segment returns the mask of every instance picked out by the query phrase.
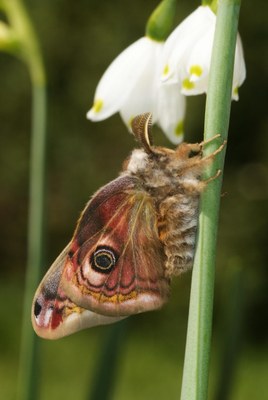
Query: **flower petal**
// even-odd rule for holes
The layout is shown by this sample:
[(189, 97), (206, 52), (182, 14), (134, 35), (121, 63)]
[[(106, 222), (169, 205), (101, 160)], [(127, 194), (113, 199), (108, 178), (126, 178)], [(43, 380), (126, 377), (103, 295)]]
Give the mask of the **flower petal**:
[(216, 18), (215, 15), (208, 6), (199, 6), (196, 10), (187, 17), (171, 34), (165, 43), (164, 47), (162, 75), (162, 81), (170, 80), (172, 82), (177, 82), (180, 78), (180, 67), (185, 59), (187, 54), (192, 48), (192, 47), (196, 42), (207, 30), (210, 25), (213, 24)]
[(152, 112), (154, 120), (155, 116), (155, 106), (158, 89), (160, 84), (159, 73), (160, 58), (162, 53), (163, 44), (155, 41), (151, 41), (151, 48), (147, 55), (147, 64), (135, 85), (132, 89), (120, 110), (120, 115), (131, 132), (131, 121), (136, 115), (147, 112)]
[(215, 29), (215, 25), (216, 17), (214, 21), (208, 28), (207, 32), (203, 34), (203, 36), (197, 40), (186, 63), (186, 73), (182, 77), (182, 93), (185, 95), (195, 95), (203, 93), (207, 91), (208, 77), (210, 66), (212, 50)]
[(100, 80), (95, 93), (94, 104), (87, 114), (87, 118), (96, 121), (102, 120), (119, 111), (119, 110), (134, 87), (142, 74), (148, 63), (148, 57), (150, 60), (150, 54), (152, 51), (152, 43), (153, 41), (146, 37), (143, 37), (135, 42), (122, 52), (110, 65)]
[(238, 33), (235, 54), (235, 58), (234, 71), (233, 82), (232, 95), (232, 99), (237, 101), (239, 98), (238, 93), (238, 89), (243, 83), (246, 77), (246, 69), (242, 43), (241, 39), (239, 34)]
[[(198, 95), (203, 93), (207, 93), (208, 85), (208, 81), (212, 51), (215, 27), (211, 26), (208, 32), (199, 40), (193, 48), (192, 53), (189, 58), (187, 65), (187, 71), (188, 75), (182, 77), (182, 93), (185, 95)], [(246, 78), (246, 70), (241, 39), (238, 34), (235, 54), (235, 58), (233, 82), (232, 95), (232, 99), (238, 100), (238, 89)], [(192, 74), (195, 68), (198, 72), (198, 68), (202, 71), (199, 76)]]
[(145, 112), (149, 112), (153, 113), (154, 105), (154, 101), (156, 93), (155, 87), (153, 85), (153, 79), (146, 79), (146, 76), (143, 76), (136, 84), (135, 88), (133, 88), (127, 100), (122, 106), (120, 110), (120, 114), (124, 122), (129, 130), (131, 131), (131, 123), (134, 117)]
[(182, 95), (178, 84), (168, 84), (163, 83), (159, 89), (158, 98), (158, 103), (157, 122), (171, 142), (175, 144), (180, 143), (183, 139), (183, 125), (186, 108), (186, 103), (185, 96)]

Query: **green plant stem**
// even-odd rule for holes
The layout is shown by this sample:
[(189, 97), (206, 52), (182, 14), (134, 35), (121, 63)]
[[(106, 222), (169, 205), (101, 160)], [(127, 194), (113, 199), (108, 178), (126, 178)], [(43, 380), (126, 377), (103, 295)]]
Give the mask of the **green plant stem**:
[(45, 86), (46, 82), (45, 72), (39, 44), (33, 27), (31, 23), (30, 19), (24, 6), (22, 0), (1, 0), (1, 9), (6, 13), (11, 27), (20, 43), (20, 47), (15, 49), (16, 53), (14, 54), (22, 58), (24, 62), (28, 65), (29, 71), (33, 85), (37, 85), (41, 87)]
[[(191, 293), (184, 366), (181, 395), (181, 400), (207, 400), (208, 388), (209, 366), (211, 339), (214, 285), (216, 244), (222, 177), (211, 182), (202, 196), (200, 206), (199, 229), (198, 239), (192, 278)], [(231, 102), (232, 82), (235, 48), (240, 6), (240, 0), (220, 0), (218, 5), (217, 20), (213, 49), (205, 116), (205, 130), (204, 139), (206, 140), (220, 133), (220, 140), (215, 140), (205, 147), (205, 153), (209, 154), (215, 150), (223, 140), (227, 140)], [(215, 157), (213, 164), (207, 170), (205, 178), (214, 175), (217, 169), (223, 171), (225, 150)]]
[(45, 125), (46, 103), (46, 93), (45, 86), (33, 85), (32, 134), (30, 176), (29, 211), (28, 224), (28, 256), (26, 272), (25, 288), (23, 312), (22, 338), (21, 345), (21, 354), (19, 374), (18, 395), (18, 399), (23, 400), (33, 400), (37, 399), (39, 371), (38, 355), (38, 339), (33, 330), (30, 319), (31, 311), (31, 306), (34, 293), (40, 280), (43, 261), (43, 244), (44, 240), (43, 236), (44, 226), (44, 181), (45, 159)]
[(38, 349), (38, 344), (36, 336), (32, 328), (30, 319), (32, 299), (40, 278), (43, 259), (44, 202), (44, 182), (45, 160), (46, 116), (46, 84), (44, 67), (38, 42), (30, 20), (21, 0), (2, 0), (2, 8), (8, 17), (9, 23), (19, 41), (19, 46), (14, 53), (20, 57), (28, 66), (32, 84), (32, 121), (31, 144), (30, 169), (29, 198), (28, 233), (28, 253), (23, 311), (23, 317), (21, 343), (21, 350), (18, 385), (18, 394), (17, 398), (20, 400), (35, 400), (39, 397), (37, 392), (39, 371), (37, 359)]
[(107, 329), (107, 335), (103, 343), (103, 347), (96, 368), (94, 379), (91, 385), (88, 400), (109, 400), (114, 398), (114, 389), (115, 387), (117, 374), (119, 369), (121, 353), (126, 339), (128, 319), (118, 322)]
[(217, 13), (218, 3), (219, 0), (202, 0), (201, 2), (202, 6), (209, 6), (211, 9), (215, 14)]
[(228, 271), (227, 289), (225, 292), (226, 297), (225, 306), (221, 320), (222, 331), (221, 340), (221, 349), (218, 381), (214, 398), (216, 400), (227, 400), (231, 398), (233, 384), (237, 371), (238, 358), (241, 352), (243, 322), (244, 318), (246, 301), (246, 281), (245, 270), (243, 267), (243, 259), (237, 256), (230, 259), (226, 264)]

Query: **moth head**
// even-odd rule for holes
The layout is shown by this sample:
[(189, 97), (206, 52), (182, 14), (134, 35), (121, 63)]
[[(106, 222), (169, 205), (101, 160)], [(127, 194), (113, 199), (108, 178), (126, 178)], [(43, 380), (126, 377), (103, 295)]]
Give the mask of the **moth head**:
[(136, 139), (143, 148), (146, 153), (154, 158), (160, 158), (163, 156), (169, 156), (174, 154), (174, 150), (169, 149), (164, 147), (153, 146), (152, 137), (152, 113), (145, 113), (136, 116), (132, 121), (131, 125), (132, 129), (132, 132)]
[(143, 148), (134, 150), (129, 158), (125, 160), (123, 166), (123, 170), (127, 170), (135, 174), (138, 173), (153, 169), (165, 169), (173, 160), (176, 156), (175, 151), (166, 147), (152, 146), (152, 113), (146, 113), (144, 114), (138, 115), (133, 119), (131, 124), (132, 128), (132, 132), (138, 142)]

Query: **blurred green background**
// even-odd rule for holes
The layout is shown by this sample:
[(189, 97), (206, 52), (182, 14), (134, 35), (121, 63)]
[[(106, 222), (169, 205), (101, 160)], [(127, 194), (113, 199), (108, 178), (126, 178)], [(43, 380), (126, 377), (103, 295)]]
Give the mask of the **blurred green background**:
[[(216, 279), (210, 398), (235, 400), (264, 399), (268, 389), (268, 317), (268, 245), (268, 193), (267, 40), (267, 1), (257, 0), (253, 2), (242, 2), (239, 30), (243, 39), (247, 68), (247, 79), (240, 91), (240, 102), (232, 104), (232, 111), (224, 180), (219, 232)], [(89, 197), (102, 185), (117, 176), (123, 161), (135, 144), (117, 114), (104, 122), (94, 123), (86, 120), (85, 115), (92, 103), (95, 87), (104, 70), (119, 52), (144, 34), (146, 20), (157, 4), (158, 0), (116, 0), (112, 1), (82, 0), (75, 1), (53, 0), (25, 0), (40, 39), (48, 75), (48, 137), (46, 211), (46, 263), (48, 267), (70, 239), (77, 219)], [(1, 195), (0, 200), (1, 234), (0, 311), (0, 386), (1, 398), (9, 400), (15, 398), (18, 367), (26, 251), (30, 133), (31, 91), (28, 73), (24, 65), (8, 55), (0, 53), (0, 69)], [(162, 311), (131, 317), (124, 325), (118, 368), (112, 367), (111, 374), (115, 374), (113, 399), (179, 399), (187, 321), (190, 281), (189, 274), (173, 281), (171, 301)], [(87, 399), (94, 385), (100, 356), (113, 326), (92, 328), (55, 342), (41, 340), (40, 394), (37, 400), (72, 399)], [(186, 126), (186, 141), (196, 141), (202, 138), (205, 96), (188, 98)], [(179, 22), (198, 6), (198, 1), (180, 1), (175, 22)], [(155, 142), (170, 146), (157, 128)]]

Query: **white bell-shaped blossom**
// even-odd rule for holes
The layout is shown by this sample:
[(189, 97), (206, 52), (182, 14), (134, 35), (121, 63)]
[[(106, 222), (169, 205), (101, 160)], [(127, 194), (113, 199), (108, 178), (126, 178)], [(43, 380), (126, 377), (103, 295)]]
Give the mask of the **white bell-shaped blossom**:
[(122, 118), (129, 129), (133, 118), (137, 115), (146, 112), (151, 112), (153, 115), (153, 122), (158, 124), (164, 131), (171, 141), (176, 144), (182, 140), (183, 134), (183, 122), (185, 111), (185, 101), (184, 97), (179, 90), (178, 85), (172, 85), (169, 87), (161, 82), (161, 71), (163, 46), (163, 42), (156, 41), (146, 36), (135, 42), (122, 52), (110, 65), (100, 80), (95, 93), (93, 107), (87, 112), (87, 118), (93, 121), (99, 121), (107, 118), (119, 111)]
[[(171, 34), (167, 39), (165, 43), (163, 53), (162, 80), (168, 83), (180, 83), (181, 91), (184, 95), (193, 95), (207, 93), (209, 71), (216, 23), (216, 16), (209, 6), (200, 6), (183, 21)], [(246, 71), (241, 40), (238, 34), (236, 46), (232, 93), (232, 98), (238, 100), (238, 89), (242, 84), (246, 76)]]

